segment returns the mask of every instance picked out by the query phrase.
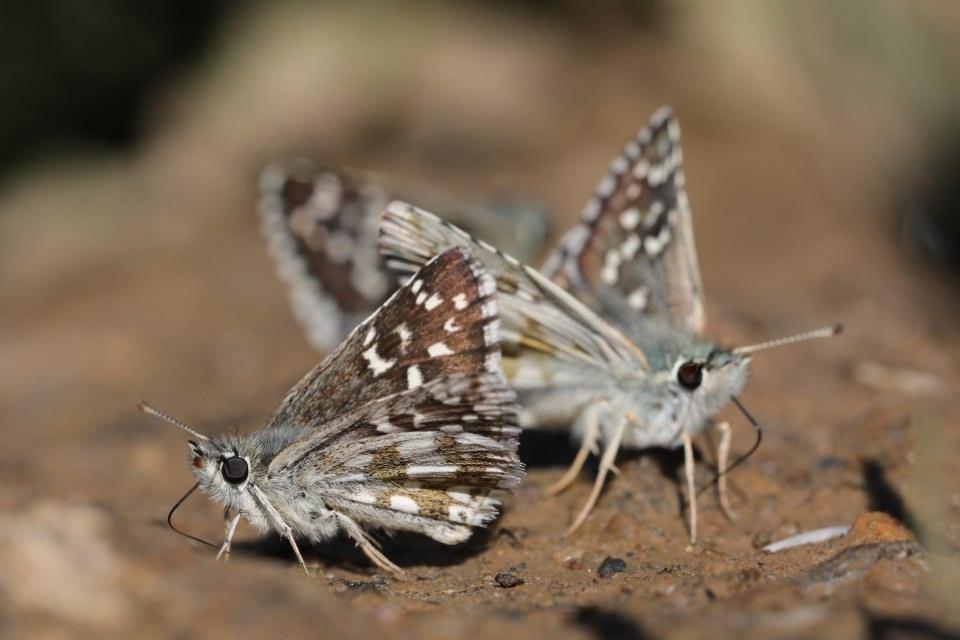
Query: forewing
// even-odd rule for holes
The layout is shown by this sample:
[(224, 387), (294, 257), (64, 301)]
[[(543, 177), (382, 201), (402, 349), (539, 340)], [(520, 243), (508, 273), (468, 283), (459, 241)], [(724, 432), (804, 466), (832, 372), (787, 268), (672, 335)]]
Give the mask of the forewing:
[(338, 416), (351, 413), (370, 402), (411, 391), (437, 378), (460, 373), (476, 375), (485, 372), (498, 373), (500, 369), (498, 319), (493, 280), (466, 250), (456, 248), (435, 257), (371, 316), (355, 328), (340, 346), (290, 390), (270, 420), (268, 428), (281, 425), (312, 429), (330, 429), (329, 422)]
[(545, 274), (619, 326), (628, 327), (644, 316), (668, 320), (672, 324), (696, 333), (702, 332), (704, 321), (701, 282), (694, 243), (690, 208), (684, 186), (679, 126), (671, 110), (665, 107), (657, 111), (648, 124), (614, 161), (585, 208), (579, 225), (566, 234), (543, 268)]
[(386, 299), (394, 284), (384, 271), (376, 247), (378, 215), (388, 200), (385, 189), (353, 172), (321, 169), (303, 160), (286, 164), (274, 164), (265, 169), (261, 178), (261, 197), (258, 211), (270, 254), (274, 258), (279, 276), (288, 287), (291, 304), (295, 314), (305, 328), (309, 342), (318, 350), (329, 351), (349, 329)]
[[(524, 354), (546, 355), (555, 367), (574, 368), (582, 374), (584, 367), (604, 376), (616, 371), (625, 371), (632, 375), (641, 373), (647, 368), (642, 352), (618, 331), (573, 297), (532, 268), (501, 252), (486, 242), (472, 238), (469, 234), (429, 213), (403, 202), (392, 202), (383, 214), (380, 235), (380, 245), (388, 267), (402, 274), (412, 272), (432, 256), (452, 247), (468, 247), (495, 279), (503, 326), (502, 333), (504, 353), (524, 359)], [(529, 358), (531, 362), (542, 362), (542, 358)], [(508, 370), (508, 380), (515, 381)]]

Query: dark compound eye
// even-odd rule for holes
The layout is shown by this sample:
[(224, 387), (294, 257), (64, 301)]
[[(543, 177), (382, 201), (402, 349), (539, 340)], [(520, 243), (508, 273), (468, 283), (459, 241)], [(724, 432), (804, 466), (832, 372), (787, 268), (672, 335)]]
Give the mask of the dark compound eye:
[(703, 377), (702, 369), (703, 365), (698, 363), (690, 362), (686, 362), (679, 367), (677, 374), (677, 378), (680, 385), (689, 390), (694, 390), (701, 385)]
[(245, 481), (248, 476), (248, 466), (246, 461), (242, 457), (235, 456), (225, 459), (221, 464), (221, 472), (225, 480), (233, 484), (239, 484)]

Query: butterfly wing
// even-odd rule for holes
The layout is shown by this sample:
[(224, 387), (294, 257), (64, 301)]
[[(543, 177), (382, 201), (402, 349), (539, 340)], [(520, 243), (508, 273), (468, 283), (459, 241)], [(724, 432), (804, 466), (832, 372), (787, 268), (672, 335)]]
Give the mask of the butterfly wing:
[(401, 273), (408, 273), (437, 253), (454, 246), (468, 247), (495, 280), (503, 326), (504, 370), (512, 386), (518, 389), (559, 389), (569, 386), (584, 388), (603, 383), (615, 372), (623, 375), (642, 376), (647, 369), (643, 354), (615, 328), (611, 326), (572, 296), (532, 268), (501, 252), (485, 242), (473, 238), (467, 233), (427, 212), (402, 202), (393, 202), (384, 213), (380, 229), (380, 247), (387, 260), (387, 266)]
[(295, 314), (304, 327), (309, 341), (317, 350), (328, 351), (361, 319), (383, 302), (393, 286), (392, 280), (383, 272), (380, 258), (376, 250), (377, 214), (388, 201), (386, 192), (377, 185), (349, 172), (319, 169), (306, 160), (288, 164), (274, 164), (265, 169), (261, 178), (261, 196), (258, 211), (270, 254), (274, 258), (279, 276), (288, 287), (290, 302)]
[(666, 319), (670, 324), (699, 334), (704, 324), (702, 288), (694, 242), (690, 208), (684, 186), (679, 126), (671, 110), (665, 107), (656, 112), (649, 123), (614, 161), (585, 208), (580, 223), (565, 235), (558, 247), (545, 263), (542, 272), (620, 327), (633, 327), (644, 318)]
[(369, 526), (417, 531), (449, 545), (467, 540), (474, 526), (484, 526), (497, 515), (501, 494), (516, 487), (523, 475), (523, 467), (516, 453), (518, 432), (515, 396), (499, 373), (480, 372), (473, 374), (454, 374), (437, 378), (413, 390), (378, 399), (334, 420), (341, 435), (349, 432), (349, 436), (330, 439), (320, 434), (297, 442), (281, 452), (270, 464), (271, 472), (281, 473), (286, 467), (299, 485), (319, 491), (323, 504)]
[(435, 257), (372, 316), (358, 327), (339, 348), (288, 393), (266, 428), (284, 425), (307, 429), (308, 433), (279, 452), (270, 462), (268, 475), (293, 475), (298, 485), (316, 492), (324, 505), (367, 525), (417, 531), (451, 544), (469, 538), (471, 527), (485, 524), (497, 514), (498, 492), (516, 487), (524, 472), (516, 453), (518, 432), (515, 398), (500, 370), (498, 320), (493, 281), (464, 249), (456, 248)]
[(267, 428), (284, 425), (330, 432), (331, 437), (340, 437), (331, 421), (340, 414), (378, 399), (410, 391), (435, 378), (458, 373), (500, 372), (500, 360), (497, 305), (493, 297), (494, 282), (478, 262), (462, 250), (452, 250), (437, 256), (365, 321), (358, 325), (337, 349), (295, 385), (288, 393), (271, 418)]
[[(377, 308), (394, 288), (394, 278), (386, 273), (376, 247), (379, 215), (389, 200), (400, 195), (399, 190), (373, 175), (344, 169), (323, 169), (304, 159), (287, 163), (275, 163), (266, 168), (261, 177), (259, 216), (270, 254), (274, 259), (279, 276), (287, 286), (290, 303), (312, 346), (322, 352), (329, 352), (360, 321)], [(460, 220), (526, 254), (531, 254), (542, 246), (548, 227), (543, 210), (532, 203), (519, 201), (482, 205), (456, 203), (437, 197), (422, 199), (418, 194), (417, 201), (432, 202), (454, 220)]]

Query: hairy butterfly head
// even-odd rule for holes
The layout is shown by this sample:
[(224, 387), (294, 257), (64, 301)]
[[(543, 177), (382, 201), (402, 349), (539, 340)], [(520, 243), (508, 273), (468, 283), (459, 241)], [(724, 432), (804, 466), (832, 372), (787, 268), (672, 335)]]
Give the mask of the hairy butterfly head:
[(243, 438), (226, 436), (197, 441), (189, 441), (191, 457), (191, 469), (198, 482), (199, 488), (212, 499), (230, 508), (252, 514), (260, 511), (248, 489), (263, 471), (257, 451), (246, 443)]
[(732, 397), (740, 393), (746, 384), (751, 360), (748, 356), (717, 348), (713, 348), (706, 352), (682, 354), (677, 357), (669, 373), (666, 384), (670, 386), (672, 397), (677, 398), (681, 406), (680, 414), (684, 429), (687, 433), (696, 433), (729, 403)]

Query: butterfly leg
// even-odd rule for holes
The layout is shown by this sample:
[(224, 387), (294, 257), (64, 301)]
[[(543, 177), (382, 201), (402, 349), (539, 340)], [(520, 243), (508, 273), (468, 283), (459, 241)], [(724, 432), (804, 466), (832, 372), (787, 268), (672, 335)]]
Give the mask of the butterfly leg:
[(335, 512), (340, 524), (361, 550), (373, 564), (382, 570), (400, 576), (406, 575), (403, 569), (398, 566), (388, 559), (380, 550), (376, 544), (362, 528), (362, 527), (349, 517), (339, 512)]
[(697, 511), (695, 477), (695, 464), (692, 437), (685, 432), (682, 436), (682, 441), (684, 450), (685, 472), (687, 482), (688, 498), (690, 541), (691, 545), (696, 544), (697, 538)]
[(279, 532), (282, 537), (287, 539), (295, 555), (306, 575), (310, 578), (310, 572), (304, 560), (296, 543), (293, 530), (283, 519), (281, 515), (269, 501), (261, 489), (255, 485), (250, 485), (250, 491), (265, 511), (274, 528)]
[(553, 497), (565, 490), (577, 477), (591, 452), (596, 452), (599, 433), (601, 404), (597, 403), (586, 408), (584, 417), (585, 427), (580, 446), (575, 458), (571, 465), (560, 479), (546, 489), (546, 494)]
[(737, 513), (730, 507), (726, 472), (729, 459), (732, 431), (728, 422), (722, 422), (716, 425), (721, 434), (721, 439), (718, 445), (717, 452), (718, 486), (718, 492), (720, 507), (724, 514), (730, 521), (737, 521)]
[(615, 468), (614, 461), (619, 449), (620, 443), (630, 420), (630, 415), (622, 415), (611, 439), (605, 449), (600, 464), (599, 471), (589, 498), (573, 523), (567, 531), (566, 535), (572, 534), (583, 524), (591, 512), (602, 490), (607, 473)]
[(301, 554), (291, 529), (288, 526), (286, 531), (283, 535), (286, 537), (306, 576), (310, 577), (310, 572)]
[(225, 524), (226, 528), (225, 539), (216, 557), (217, 561), (223, 556), (225, 560), (229, 558), (231, 543), (241, 516), (239, 510), (231, 519), (229, 515), (229, 509), (225, 507), (224, 514)]

